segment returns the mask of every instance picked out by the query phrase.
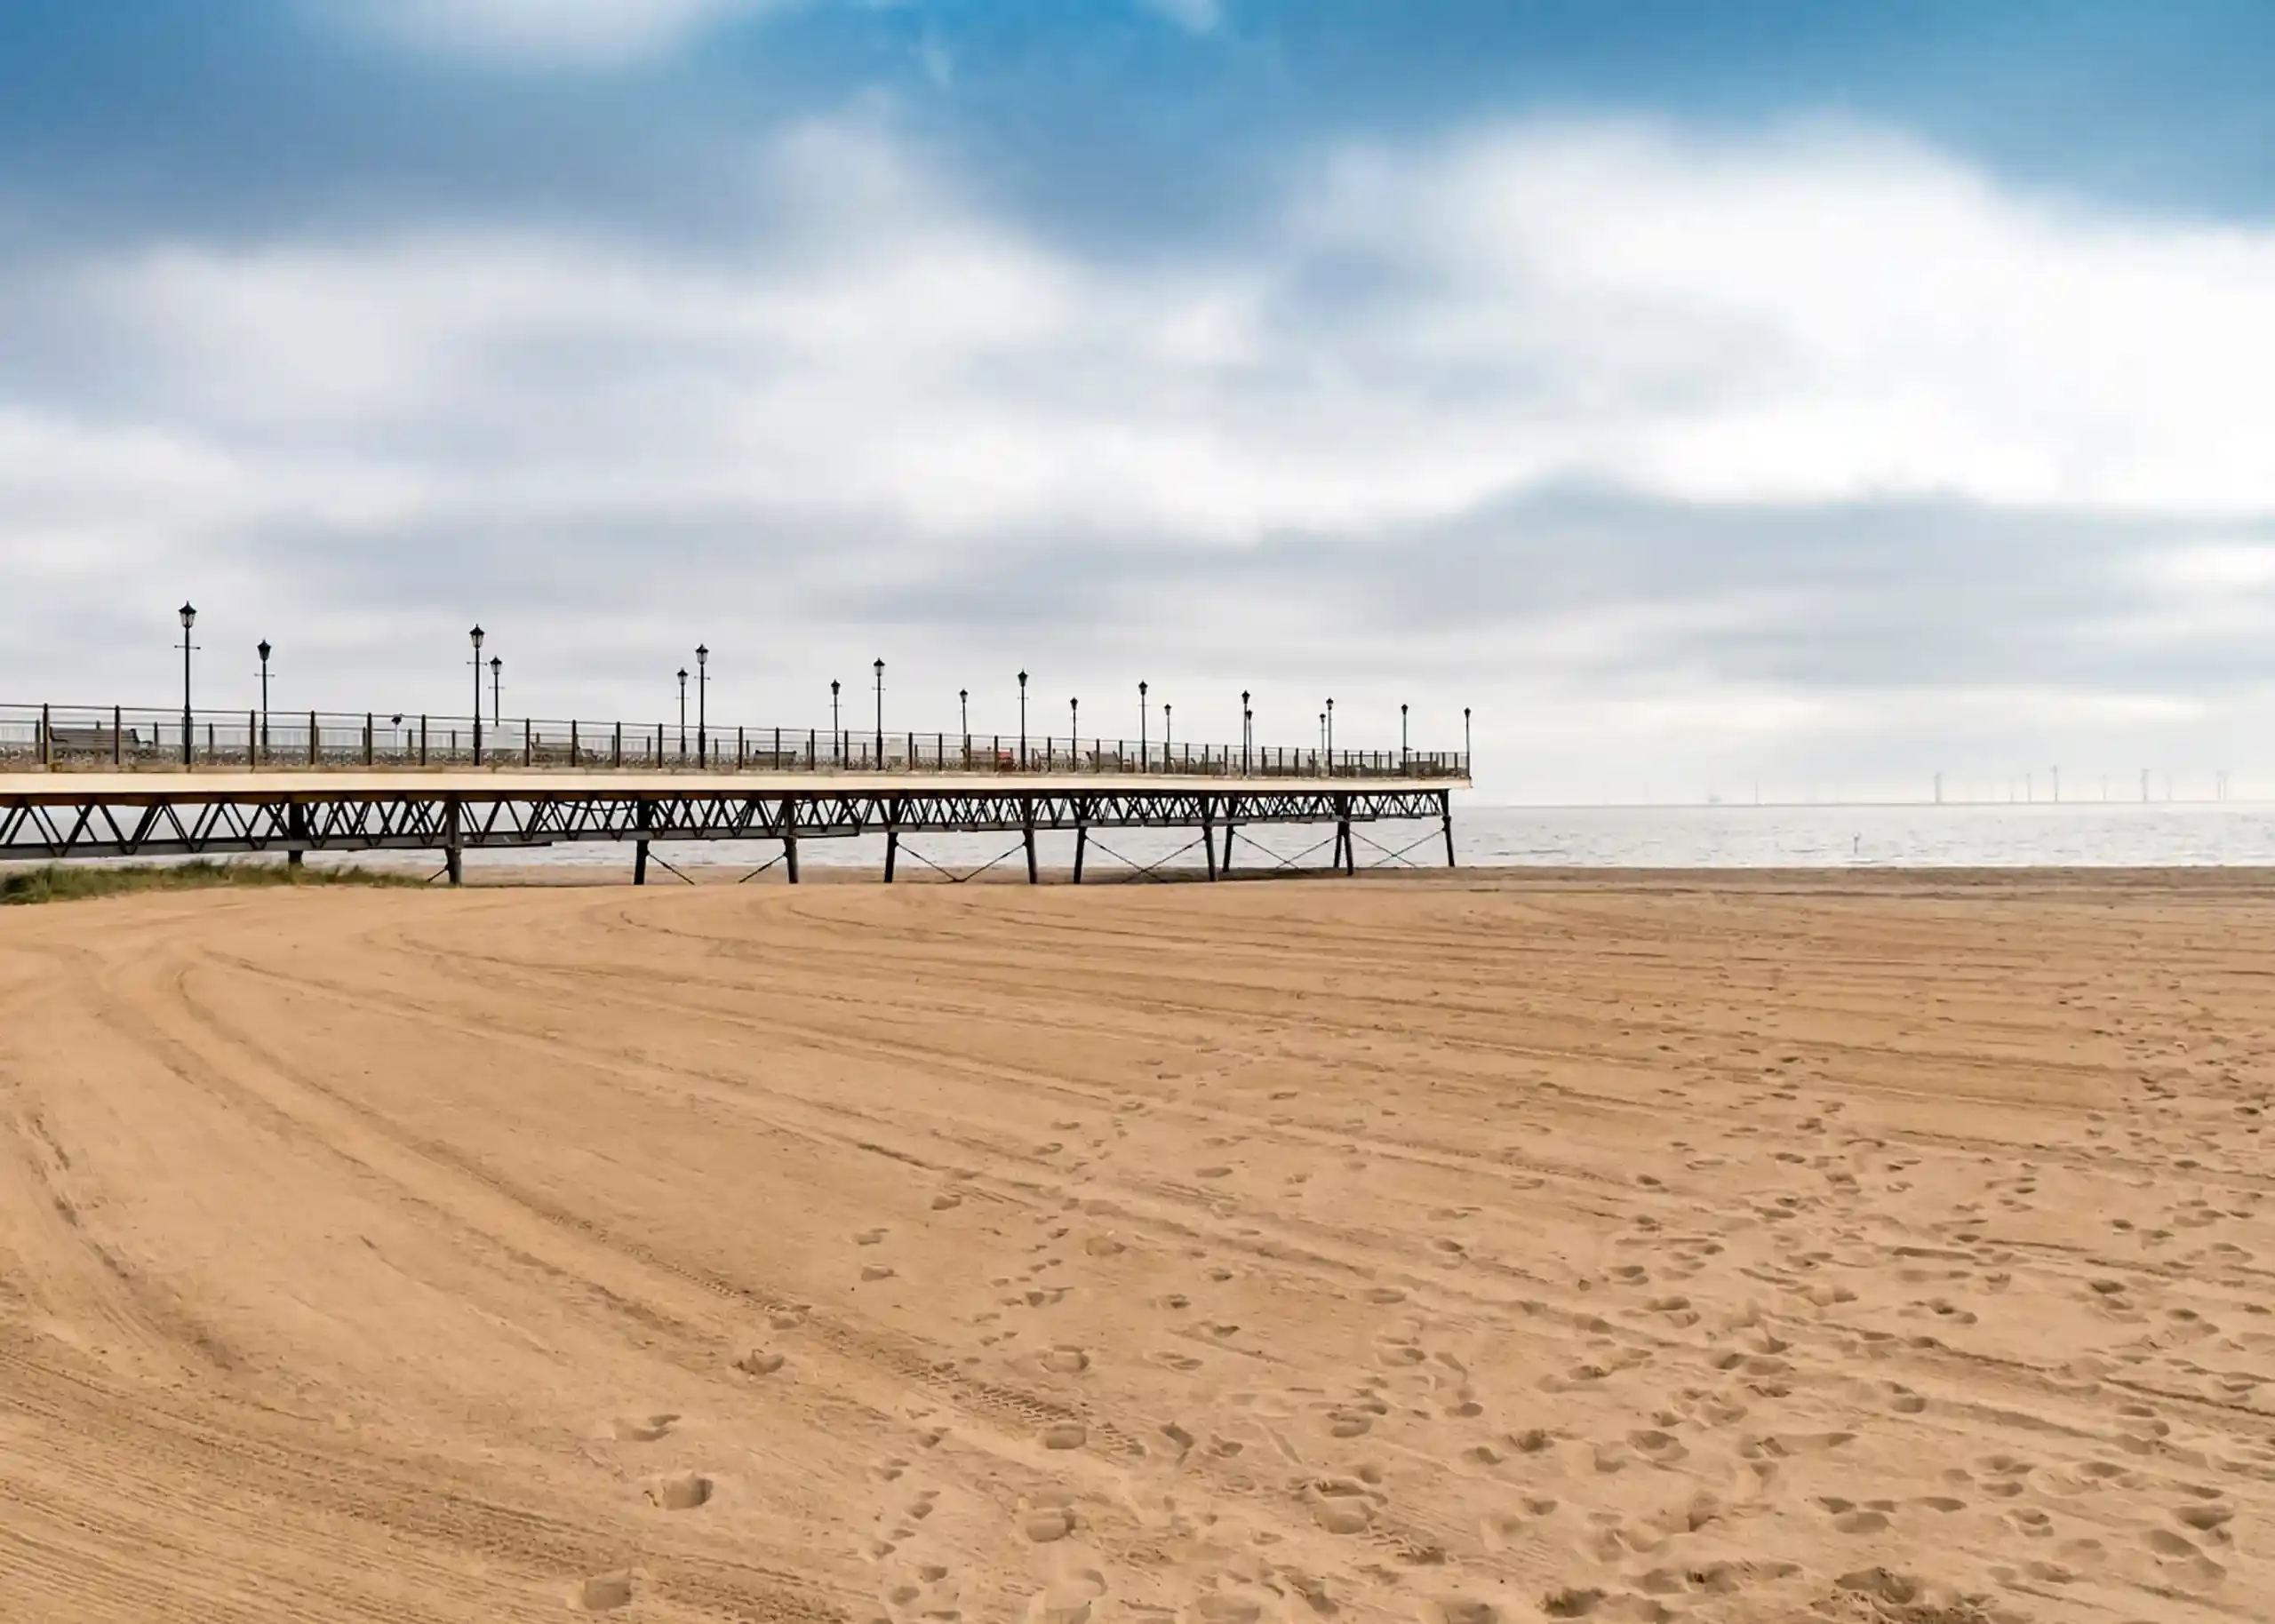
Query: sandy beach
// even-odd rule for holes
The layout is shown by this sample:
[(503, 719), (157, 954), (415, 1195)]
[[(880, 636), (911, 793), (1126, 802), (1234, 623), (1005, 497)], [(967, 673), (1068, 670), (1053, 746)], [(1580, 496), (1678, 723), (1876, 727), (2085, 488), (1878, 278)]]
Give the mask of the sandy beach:
[(2199, 1620), (2275, 1619), (2275, 1231), (2263, 1134), (2275, 1069), (2275, 877), (1450, 875), (1388, 881), (1125, 887), (515, 888), (150, 896), (0, 912), (0, 1619), (52, 1621), (387, 1620), (1281, 1621)]

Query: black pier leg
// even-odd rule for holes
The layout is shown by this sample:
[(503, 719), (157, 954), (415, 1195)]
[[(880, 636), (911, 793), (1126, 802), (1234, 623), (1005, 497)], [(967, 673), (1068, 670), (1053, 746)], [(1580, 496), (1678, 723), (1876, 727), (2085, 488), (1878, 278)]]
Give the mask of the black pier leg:
[(1023, 840), (1028, 880), (1031, 885), (1039, 884), (1033, 801), (1026, 799), (1022, 803)]
[(898, 835), (896, 830), (888, 830), (883, 876), (884, 883), (890, 884), (893, 882), (896, 866)]
[(1203, 795), (1201, 799), (1201, 824), (1208, 879), (1214, 882), (1219, 876), (1210, 797)]
[[(287, 809), (287, 835), (293, 840), (304, 840), (307, 836), (307, 819), (306, 808), (297, 803), (291, 803)], [(299, 871), (304, 864), (304, 850), (296, 845), (288, 851), (287, 859), (288, 869)]]
[(1079, 823), (1077, 826), (1073, 870), (1073, 882), (1077, 885), (1082, 884), (1087, 842), (1087, 823)]
[(633, 883), (636, 886), (644, 886), (647, 882), (647, 871), (649, 854), (649, 841), (644, 839), (635, 840), (635, 856)]
[(457, 797), (451, 797), (444, 802), (445, 866), (448, 883), (454, 887), (463, 883), (462, 853), (460, 819), (461, 804)]
[(1456, 866), (1452, 819), (1450, 810), (1450, 792), (1445, 792), (1441, 793), (1441, 807), (1443, 824), (1443, 835), (1447, 866), (1451, 869)]
[(1337, 858), (1344, 872), (1347, 875), (1353, 872), (1353, 848), (1347, 797), (1337, 797)]

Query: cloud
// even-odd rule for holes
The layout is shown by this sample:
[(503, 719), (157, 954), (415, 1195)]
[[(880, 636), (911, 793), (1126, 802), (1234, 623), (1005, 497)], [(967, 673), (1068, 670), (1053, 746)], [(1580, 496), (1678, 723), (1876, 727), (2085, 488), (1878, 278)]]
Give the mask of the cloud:
[(540, 67), (594, 68), (616, 66), (666, 54), (703, 30), (735, 19), (785, 8), (794, 0), (332, 0), (358, 25), (414, 48), (502, 64)]
[(1214, 31), (1222, 20), (1222, 0), (1138, 0), (1141, 5), (1190, 33), (1205, 34)]
[(434, 692), (389, 702), (444, 707), (459, 621), (518, 626), (516, 678), (557, 709), (632, 706), (652, 651), (707, 637), (758, 718), (882, 652), (910, 705), (1010, 661), (1049, 670), (1055, 705), (1149, 676), (1200, 734), (1249, 685), (1297, 742), (1330, 681), (1346, 728), (1390, 737), (1402, 697), (1443, 740), (1464, 703), (1479, 706), (1510, 793), (1681, 785), (1752, 765), (1948, 761), (1948, 752), (2212, 750), (2274, 720), (2255, 669), (2275, 616), (2275, 471), (2247, 437), (2275, 413), (2275, 232), (2116, 217), (2001, 187), (1936, 152), (1867, 131), (1819, 127), (1730, 140), (1635, 124), (1525, 125), (1325, 154), (1242, 235), (1138, 259), (1082, 251), (1011, 213), (889, 124), (848, 118), (782, 131), (722, 189), (752, 223), (697, 244), (502, 220), (228, 243), (175, 236), (0, 267), (0, 526), (43, 585), (0, 612), (0, 679), (19, 692), (66, 677), (108, 693), (123, 668), (58, 631), (76, 617), (108, 626), (145, 585), (156, 614), (194, 589), (220, 640), (289, 623), (344, 705), (431, 639)]

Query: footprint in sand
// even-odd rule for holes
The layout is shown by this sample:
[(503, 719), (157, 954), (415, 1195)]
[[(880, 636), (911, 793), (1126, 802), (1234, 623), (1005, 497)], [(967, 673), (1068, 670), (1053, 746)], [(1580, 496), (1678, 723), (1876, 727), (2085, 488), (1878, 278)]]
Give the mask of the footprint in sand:
[(1051, 1543), (1065, 1539), (1075, 1527), (1075, 1516), (1070, 1505), (1044, 1499), (1021, 1510), (1020, 1525), (1026, 1537), (1034, 1543)]
[(639, 1418), (619, 1418), (612, 1423), (613, 1435), (619, 1441), (649, 1443), (659, 1441), (669, 1433), (681, 1418), (676, 1413), (663, 1413)]
[(1087, 1430), (1082, 1422), (1068, 1421), (1053, 1423), (1044, 1428), (1040, 1436), (1044, 1447), (1052, 1450), (1072, 1450), (1082, 1448), (1087, 1440)]
[(1026, 1615), (1029, 1624), (1089, 1624), (1094, 1604), (1105, 1597), (1108, 1589), (1103, 1574), (1095, 1569), (1082, 1569), (1051, 1582), (1030, 1601)]
[(661, 1509), (669, 1511), (680, 1511), (698, 1509), (708, 1503), (714, 1496), (716, 1486), (712, 1479), (698, 1472), (686, 1472), (659, 1480), (647, 1486), (648, 1499)]
[(781, 1370), (786, 1363), (786, 1357), (781, 1353), (765, 1349), (753, 1349), (734, 1362), (735, 1368), (747, 1374), (761, 1376), (774, 1374)]
[(619, 1571), (590, 1577), (582, 1581), (572, 1597), (573, 1604), (582, 1611), (592, 1612), (614, 1611), (629, 1605), (635, 1594), (635, 1576), (629, 1572)]
[(1315, 1479), (1304, 1492), (1315, 1523), (1327, 1532), (1345, 1535), (1361, 1533), (1373, 1523), (1378, 1512), (1377, 1497), (1358, 1480), (1345, 1478)]
[(1090, 1357), (1082, 1349), (1069, 1345), (1058, 1345), (1041, 1355), (1041, 1362), (1044, 1369), (1055, 1373), (1068, 1374), (1080, 1373), (1090, 1369)]

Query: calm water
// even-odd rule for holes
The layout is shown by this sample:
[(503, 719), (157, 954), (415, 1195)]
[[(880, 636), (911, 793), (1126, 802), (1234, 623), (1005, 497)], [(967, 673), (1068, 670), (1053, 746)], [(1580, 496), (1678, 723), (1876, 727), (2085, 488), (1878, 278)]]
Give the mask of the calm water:
[[(1465, 866), (1522, 865), (1660, 868), (1904, 866), (1947, 867), (2275, 865), (2275, 805), (2132, 803), (2019, 806), (1538, 808), (1475, 807), (1456, 802), (1457, 858)], [(1016, 835), (914, 838), (903, 843), (904, 873), (929, 877), (926, 860), (961, 874), (997, 857), (1007, 873), (1020, 868)], [(1089, 872), (1102, 880), (1115, 875), (1115, 859), (1200, 868), (1198, 837), (1177, 832), (1124, 831), (1093, 839)], [(1328, 831), (1305, 828), (1244, 831), (1235, 862), (1242, 868), (1269, 868), (1283, 857), (1323, 866), (1329, 856)], [(1361, 864), (1395, 851), (1413, 845), (1407, 860), (1432, 867), (1443, 860), (1435, 824), (1359, 826)], [(589, 844), (516, 853), (469, 853), (469, 864), (551, 863), (629, 866), (629, 848)], [(811, 841), (802, 847), (802, 861), (811, 868), (882, 867), (881, 839)], [(754, 842), (750, 847), (659, 844), (655, 851), (672, 863), (753, 867), (773, 852)], [(1072, 835), (1041, 836), (1041, 859), (1048, 868), (1071, 864)]]

